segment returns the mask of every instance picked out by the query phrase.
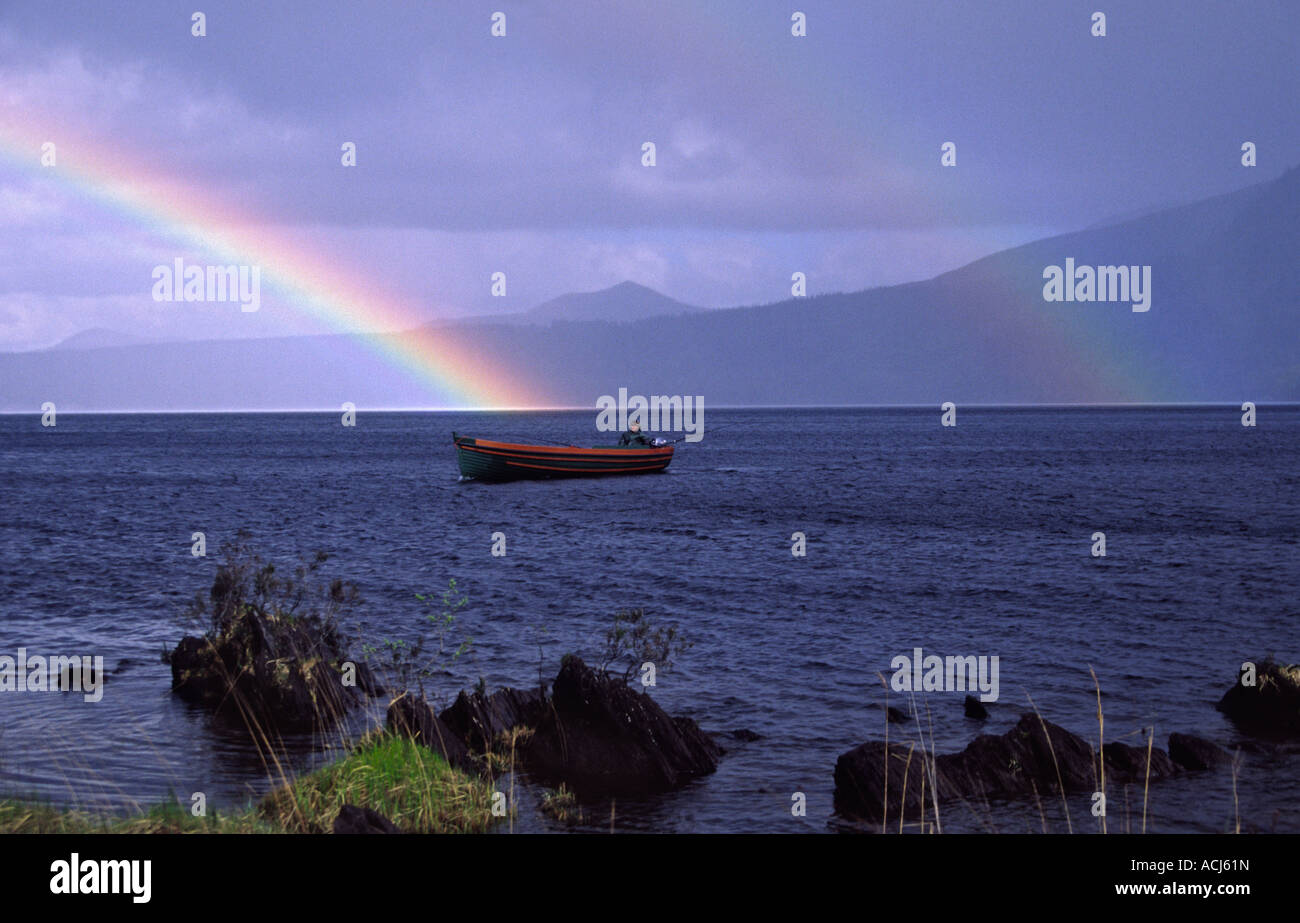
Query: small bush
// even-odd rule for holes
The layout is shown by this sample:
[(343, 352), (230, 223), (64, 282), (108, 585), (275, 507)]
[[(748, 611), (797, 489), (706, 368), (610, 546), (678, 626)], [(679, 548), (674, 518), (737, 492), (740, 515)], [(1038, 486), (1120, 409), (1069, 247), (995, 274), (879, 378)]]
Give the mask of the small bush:
[(625, 665), (622, 675), (625, 682), (629, 681), (643, 663), (652, 662), (658, 671), (670, 670), (676, 656), (690, 649), (694, 645), (673, 626), (657, 626), (646, 616), (642, 608), (617, 611), (611, 626), (605, 632), (602, 658), (598, 669), (602, 672), (610, 672), (610, 666)]

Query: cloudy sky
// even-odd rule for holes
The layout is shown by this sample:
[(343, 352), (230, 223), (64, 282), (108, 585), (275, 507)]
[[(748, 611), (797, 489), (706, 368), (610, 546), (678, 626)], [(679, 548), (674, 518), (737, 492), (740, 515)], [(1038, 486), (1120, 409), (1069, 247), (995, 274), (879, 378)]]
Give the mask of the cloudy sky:
[[(279, 267), (250, 251), (268, 277), (261, 310), (154, 302), (152, 268), (177, 258), (205, 263), (205, 221), (177, 222), (173, 215), (229, 208), (265, 240), (288, 242), (401, 308), (386, 324), (527, 309), (555, 295), (635, 280), (688, 303), (722, 307), (787, 298), (793, 270), (807, 273), (810, 294), (924, 279), (1005, 247), (1154, 207), (1198, 199), (1273, 177), (1295, 163), (1300, 131), (1295, 114), (1300, 15), (1294, 2), (939, 2), (712, 2), (268, 3), (264, 0), (90, 3), (0, 0), (0, 349), (35, 349), (96, 326), (151, 339), (252, 336), (331, 329), (273, 284)], [(105, 175), (79, 172), (82, 164), (106, 162), (116, 182), (148, 181), (156, 209), (121, 208)], [(1243, 169), (1239, 147), (1246, 139), (1258, 145), (1259, 167)], [(491, 274), (507, 273), (507, 297), (491, 297)], [(57, 164), (41, 166), (41, 141), (56, 141)], [(1091, 13), (1106, 11), (1106, 37), (1091, 36)], [(807, 14), (807, 37), (790, 35), (794, 10)], [(955, 142), (957, 166), (940, 166), (940, 145)], [(340, 144), (356, 143), (357, 166), (342, 166)], [(195, 7), (206, 15), (206, 36), (190, 34)], [(491, 36), (493, 12), (505, 12), (506, 36)], [(642, 166), (642, 143), (657, 145), (657, 165)]]

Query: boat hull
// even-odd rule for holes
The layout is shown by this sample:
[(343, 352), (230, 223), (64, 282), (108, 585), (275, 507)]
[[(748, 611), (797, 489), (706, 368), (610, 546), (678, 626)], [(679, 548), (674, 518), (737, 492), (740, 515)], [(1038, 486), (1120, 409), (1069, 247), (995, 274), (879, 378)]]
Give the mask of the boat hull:
[(493, 481), (563, 477), (583, 477), (640, 474), (659, 472), (667, 468), (672, 459), (674, 447), (596, 447), (592, 448), (539, 446), (490, 441), (452, 434), (462, 477)]

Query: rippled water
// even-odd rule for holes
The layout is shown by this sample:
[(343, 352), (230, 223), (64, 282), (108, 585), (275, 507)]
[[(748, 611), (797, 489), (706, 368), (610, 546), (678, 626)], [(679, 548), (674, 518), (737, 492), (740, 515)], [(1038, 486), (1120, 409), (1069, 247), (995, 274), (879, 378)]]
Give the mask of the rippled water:
[[(0, 693), (0, 792), (69, 801), (154, 802), (171, 790), (229, 803), (266, 790), (268, 772), (244, 737), (173, 698), (160, 652), (181, 637), (177, 613), (212, 581), (219, 543), (245, 528), (267, 556), (286, 559), (324, 548), (334, 573), (360, 583), (366, 604), (351, 627), (371, 640), (408, 634), (423, 615), (414, 593), (438, 592), (454, 576), (471, 599), (461, 618), (476, 649), (440, 687), (445, 696), (483, 675), (490, 686), (536, 681), (540, 643), (548, 674), (567, 650), (594, 655), (612, 612), (636, 604), (681, 627), (696, 643), (652, 693), (672, 712), (692, 715), (729, 749), (716, 774), (667, 797), (615, 805), (618, 828), (684, 831), (829, 830), (835, 756), (884, 732), (880, 674), (900, 652), (999, 656), (1001, 696), (984, 727), (963, 717), (961, 692), (917, 698), (939, 752), (961, 748), (982, 728), (999, 734), (1013, 724), (1031, 694), (1044, 716), (1095, 740), (1096, 704), (1089, 665), (1102, 683), (1107, 738), (1143, 744), (1140, 727), (1195, 732), (1230, 747), (1244, 741), (1213, 707), (1245, 658), (1300, 659), (1297, 468), (1300, 408), (1263, 408), (1258, 428), (1242, 428), (1236, 409), (961, 409), (954, 429), (932, 409), (708, 410), (705, 441), (681, 446), (667, 474), (619, 479), (482, 484), (458, 482), (450, 431), (521, 441), (600, 442), (590, 413), (466, 414), (360, 414), (356, 428), (342, 428), (338, 414), (59, 416), (57, 428), (43, 429), (36, 415), (0, 419), (0, 653), (100, 653), (113, 673), (98, 704), (59, 694)], [(1299, 753), (1248, 754), (1238, 784), (1239, 814), (1247, 827), (1300, 831)], [(1222, 831), (1235, 818), (1231, 775), (1212, 773), (1152, 785), (1147, 825), (1158, 830)], [(945, 829), (1066, 829), (1057, 803), (954, 806), (943, 814)], [(1111, 794), (1110, 827), (1141, 823), (1141, 791)], [(539, 789), (523, 789), (521, 827), (547, 827), (535, 810)], [(1070, 805), (1073, 826), (1091, 829), (1085, 800)], [(207, 533), (209, 557), (190, 556), (192, 532)], [(807, 793), (807, 818), (791, 817), (792, 792)], [(1106, 532), (1107, 557), (1090, 556), (1092, 532)], [(491, 533), (507, 534), (507, 556), (491, 557)], [(791, 556), (791, 534), (807, 533), (807, 557)], [(609, 825), (609, 803), (588, 806), (596, 825)], [(917, 735), (915, 723), (891, 726), (891, 737)], [(729, 737), (739, 727), (763, 735), (752, 743)]]

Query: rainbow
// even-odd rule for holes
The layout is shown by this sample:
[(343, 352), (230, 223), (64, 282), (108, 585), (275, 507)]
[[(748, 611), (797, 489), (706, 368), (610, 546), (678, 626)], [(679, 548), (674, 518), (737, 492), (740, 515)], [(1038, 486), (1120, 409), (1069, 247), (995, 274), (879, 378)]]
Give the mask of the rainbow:
[[(216, 263), (259, 265), (265, 282), (290, 305), (335, 330), (351, 336), (425, 386), (439, 409), (522, 409), (546, 406), (543, 389), (451, 332), (429, 329), (414, 306), (375, 288), (373, 282), (308, 251), (262, 221), (145, 165), (149, 161), (57, 125), (34, 125), (0, 108), (0, 159), (36, 176), (55, 176), (62, 183), (151, 232), (203, 253)], [(974, 345), (992, 336), (1021, 344), (1024, 363), (1060, 378), (1068, 392), (1105, 401), (1167, 400), (1177, 396), (1177, 369), (1138, 368), (1126, 355), (1126, 329), (1104, 311), (1061, 311), (1026, 300), (1018, 290), (1030, 279), (1036, 286), (1041, 266), (1025, 264), (1012, 278), (1002, 278), (1006, 299), (971, 321), (965, 338)], [(53, 171), (40, 167), (41, 144), (52, 139), (58, 142), (59, 164)], [(900, 167), (882, 163), (879, 168), (885, 181), (915, 183)], [(940, 196), (931, 192), (930, 208), (945, 209)], [(996, 241), (990, 241), (990, 253), (1004, 248)]]
[[(286, 239), (280, 231), (146, 165), (144, 161), (99, 141), (90, 141), (65, 128), (31, 125), (0, 109), (0, 159), (21, 171), (44, 177), (53, 176), (69, 188), (155, 234), (204, 254), (215, 263), (260, 265), (264, 281), (290, 305), (340, 333), (353, 336), (390, 364), (403, 370), (427, 388), (440, 409), (512, 409), (538, 406), (535, 387), (446, 331), (431, 330), (412, 305), (374, 288), (373, 284)], [(49, 170), (40, 166), (41, 146), (52, 139), (57, 145), (57, 166)]]
[[(1011, 248), (1014, 255), (1000, 277), (991, 280), (1003, 296), (1000, 302), (970, 317), (962, 338), (974, 348), (991, 337), (1018, 344), (1025, 367), (1056, 379), (1082, 403), (1175, 401), (1193, 387), (1196, 377), (1174, 365), (1144, 367), (1136, 362), (1129, 338), (1153, 336), (1140, 330), (1126, 314), (1118, 323), (1115, 312), (1046, 305), (1037, 297), (1025, 299), (1025, 289), (1041, 290), (1043, 265), (1028, 258), (1035, 241)], [(808, 86), (838, 86), (842, 78), (832, 70), (833, 55), (819, 54), (816, 40), (789, 40), (784, 29), (770, 30), (766, 24), (752, 26), (749, 37), (738, 34), (737, 25), (718, 11), (703, 12), (694, 4), (681, 4), (683, 17), (708, 19), (710, 40), (718, 45), (717, 60), (754, 61), (756, 52), (751, 43), (761, 41), (761, 66), (746, 74), (757, 95), (774, 98), (783, 93), (802, 111), (819, 113), (818, 131), (832, 149), (872, 148), (883, 137), (882, 147), (888, 147), (890, 119), (876, 97), (866, 94), (857, 106), (831, 108), (840, 96), (808, 91)], [(959, 198), (986, 213), (995, 212), (991, 188), (978, 182), (952, 183), (938, 168), (938, 138), (925, 165), (875, 156), (872, 165), (874, 185), (917, 190), (916, 211), (937, 221), (949, 210), (952, 199)], [(1007, 252), (1008, 243), (989, 232), (984, 248), (989, 256)], [(1148, 349), (1144, 356), (1159, 354), (1160, 349)], [(1061, 259), (1072, 254), (1062, 249)]]

